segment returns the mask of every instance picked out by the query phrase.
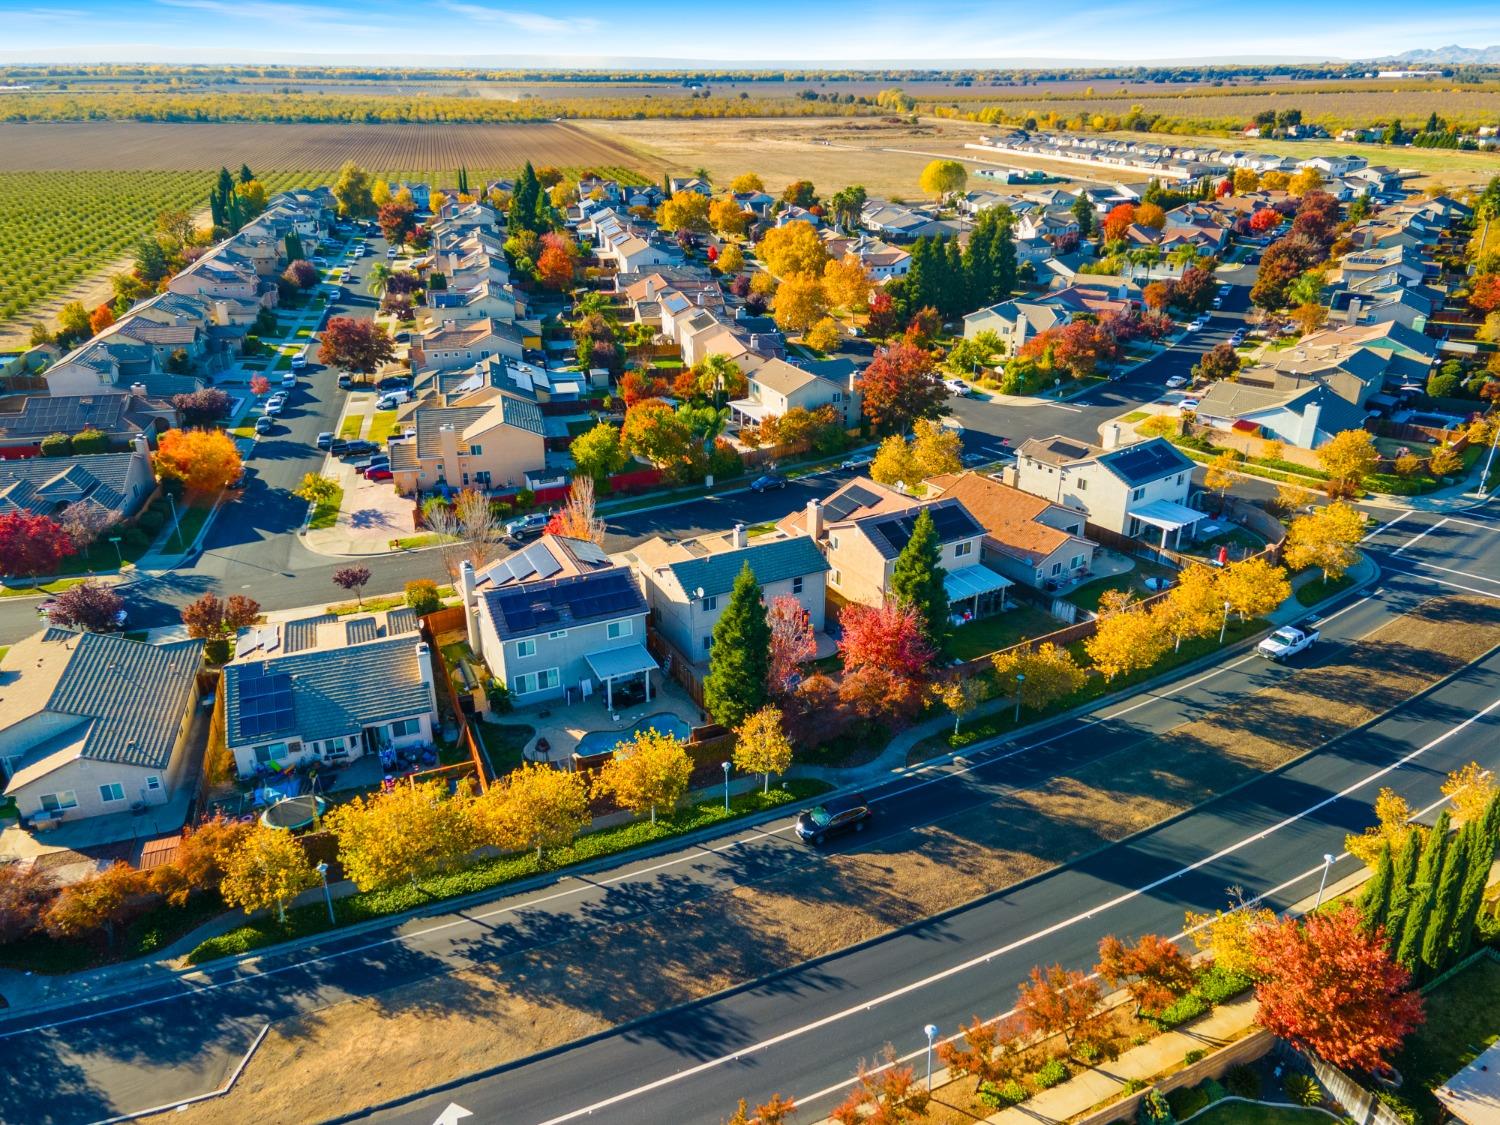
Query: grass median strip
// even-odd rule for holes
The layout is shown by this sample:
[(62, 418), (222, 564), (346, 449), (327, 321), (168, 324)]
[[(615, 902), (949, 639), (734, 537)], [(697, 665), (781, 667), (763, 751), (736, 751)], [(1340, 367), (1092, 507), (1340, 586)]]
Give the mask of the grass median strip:
[[(841, 851), (814, 854), (789, 843), (738, 868), (733, 885), (706, 885), (669, 870), (613, 891), (586, 920), (533, 915), (476, 940), (462, 969), (436, 963), (423, 981), (382, 989), (375, 981), (360, 995), (276, 1024), (233, 1092), (212, 1104), (210, 1120), (297, 1117), (307, 1089), (319, 1089), (323, 1114), (356, 1109), (375, 1099), (453, 1079), (814, 958), (996, 892), (1166, 819), (1281, 765), (1382, 712), (1500, 644), (1500, 608), (1484, 598), (1439, 598), (1355, 643), (1328, 652), (1326, 664), (1162, 735), (1101, 723), (1109, 755), (1028, 788), (998, 789), (993, 801)], [(347, 1063), (376, 1053), (400, 1064), (399, 1075), (373, 1094), (359, 1067)], [(975, 1010), (990, 1015), (1012, 999), (1008, 991), (975, 995)]]
[(315, 505), (309, 518), (309, 530), (325, 529), (335, 526), (344, 495), (342, 486), (335, 485), (335, 492), (325, 499), (320, 501)]

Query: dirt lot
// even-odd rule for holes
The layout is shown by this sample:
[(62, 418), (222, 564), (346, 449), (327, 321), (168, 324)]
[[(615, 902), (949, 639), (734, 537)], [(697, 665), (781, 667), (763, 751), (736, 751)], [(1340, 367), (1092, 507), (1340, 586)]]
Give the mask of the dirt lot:
[[(676, 172), (705, 167), (716, 184), (747, 171), (759, 172), (770, 190), (777, 191), (795, 179), (810, 179), (824, 196), (849, 184), (863, 184), (872, 196), (921, 198), (917, 177), (934, 156), (962, 157), (973, 172), (987, 164), (1016, 167), (1002, 156), (985, 157), (963, 148), (964, 141), (976, 141), (985, 127), (964, 122), (942, 121), (909, 126), (872, 119), (765, 119), (578, 121), (582, 131), (636, 148), (643, 162)], [(1078, 177), (1079, 169), (1066, 170), (1048, 169), (1069, 177)], [(1109, 175), (1088, 170), (1085, 175)]]
[[(361, 1000), (344, 1002), (274, 1028), (231, 1095), (187, 1110), (190, 1121), (307, 1120), (305, 1090), (319, 1089), (319, 1117), (348, 1110), (594, 1032), (647, 1010), (681, 1002), (833, 950), (982, 896), (1152, 825), (1287, 761), (1381, 712), (1500, 644), (1500, 608), (1488, 600), (1443, 597), (1380, 630), (1295, 679), (1296, 689), (1276, 688), (1153, 740), (1149, 756), (1125, 742), (1104, 759), (1032, 790), (1005, 792), (992, 803), (892, 836), (857, 854), (829, 856), (802, 867), (770, 866), (751, 883), (708, 900), (678, 902), (581, 933), (536, 934), (538, 949), (490, 960), (481, 946), (464, 970)], [(351, 1061), (379, 1056), (384, 1079)], [(994, 996), (997, 1010), (1010, 997)]]

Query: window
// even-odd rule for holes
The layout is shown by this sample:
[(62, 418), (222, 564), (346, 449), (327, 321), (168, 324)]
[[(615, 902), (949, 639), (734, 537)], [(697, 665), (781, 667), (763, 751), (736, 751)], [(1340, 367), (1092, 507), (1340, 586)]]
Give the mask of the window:
[(109, 803), (123, 801), (125, 797), (124, 789), (122, 784), (117, 782), (99, 785), (100, 798), (102, 802)]
[(1179, 474), (1177, 478), (1177, 485), (1183, 485), (1185, 478), (1185, 474)]
[(1132, 500), (1139, 500), (1143, 498), (1144, 494), (1144, 488), (1135, 488), (1132, 494)]
[(550, 632), (548, 635), (549, 639), (559, 639), (567, 637), (567, 629)]
[(792, 590), (793, 594), (802, 594), (804, 587), (804, 576), (798, 576), (793, 579), (792, 586)]
[(830, 545), (832, 549), (837, 550), (839, 546), (838, 536), (830, 536)]
[(701, 609), (705, 612), (711, 612), (717, 610), (717, 595), (703, 597)]
[(483, 454), (483, 449), (481, 445), (471, 444), (468, 451), (471, 456), (479, 456)]
[(609, 622), (607, 626), (607, 639), (618, 639), (631, 636), (633, 631), (633, 622), (627, 619)]
[(837, 586), (841, 585), (841, 576), (840, 572), (836, 567), (830, 570), (830, 579), (833, 585)]
[(1085, 556), (1081, 554), (1073, 556), (1069, 564), (1070, 568), (1075, 570), (1083, 568), (1085, 564)]
[(420, 733), (421, 729), (420, 721), (416, 719), (403, 719), (391, 723), (389, 727), (390, 735), (394, 738), (415, 735)]
[(559, 671), (556, 667), (536, 672), (526, 673), (515, 678), (513, 682), (515, 694), (520, 695), (528, 694), (557, 687), (559, 682)]
[(53, 794), (43, 794), (40, 799), (42, 810), (47, 811), (61, 811), (77, 807), (76, 793), (70, 789)]
[(961, 558), (967, 556), (972, 553), (973, 547), (973, 542), (960, 542), (955, 545), (954, 552), (955, 558)]
[(525, 658), (534, 656), (537, 650), (536, 639), (525, 639), (517, 642), (516, 649), (517, 658)]
[(1078, 490), (1082, 491), (1087, 489), (1087, 478), (1079, 478), (1076, 483), (1076, 486)]
[(274, 760), (286, 757), (287, 743), (276, 743), (255, 747), (253, 752), (257, 764), (267, 764)]
[(476, 483), (487, 488), (491, 485), (491, 472), (488, 470), (482, 470), (474, 472), (474, 478)]
[(1051, 574), (1055, 576), (1061, 573), (1061, 563), (1053, 563), (1051, 569)]
[(706, 653), (710, 651), (712, 641), (712, 637), (709, 633), (702, 637), (702, 650)]
[(149, 775), (146, 779), (146, 789), (153, 792), (161, 789), (161, 779), (156, 775)]

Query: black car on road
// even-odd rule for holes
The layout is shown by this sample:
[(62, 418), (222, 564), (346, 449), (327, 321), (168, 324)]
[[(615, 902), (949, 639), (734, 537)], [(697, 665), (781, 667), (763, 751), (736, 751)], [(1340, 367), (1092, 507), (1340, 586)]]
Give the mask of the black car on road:
[(750, 488), (754, 491), (760, 493), (772, 490), (785, 488), (788, 482), (785, 477), (774, 473), (770, 473), (760, 477), (751, 483)]
[(820, 846), (828, 836), (849, 830), (861, 832), (872, 815), (872, 809), (862, 792), (831, 797), (822, 804), (800, 812), (795, 825), (796, 834), (803, 841)]

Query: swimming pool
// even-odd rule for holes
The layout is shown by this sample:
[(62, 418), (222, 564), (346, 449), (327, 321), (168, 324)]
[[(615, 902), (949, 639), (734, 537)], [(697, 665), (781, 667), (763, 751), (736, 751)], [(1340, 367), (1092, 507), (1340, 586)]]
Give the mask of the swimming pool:
[(627, 730), (615, 731), (596, 731), (585, 734), (579, 741), (575, 749), (576, 754), (587, 756), (612, 752), (619, 744), (631, 741), (640, 733), (648, 729), (686, 741), (690, 734), (691, 729), (688, 723), (672, 713), (660, 713), (638, 721)]

